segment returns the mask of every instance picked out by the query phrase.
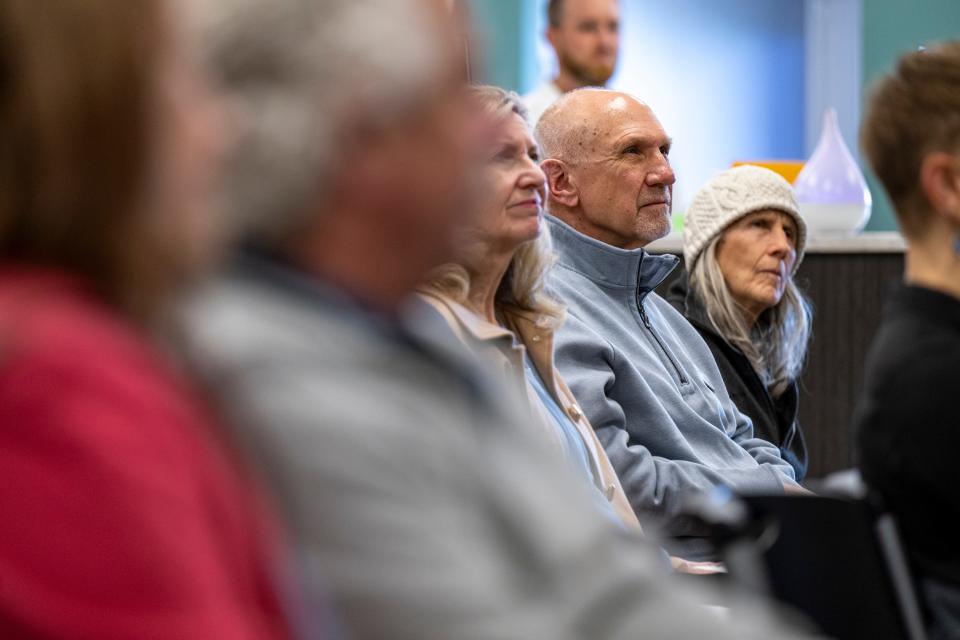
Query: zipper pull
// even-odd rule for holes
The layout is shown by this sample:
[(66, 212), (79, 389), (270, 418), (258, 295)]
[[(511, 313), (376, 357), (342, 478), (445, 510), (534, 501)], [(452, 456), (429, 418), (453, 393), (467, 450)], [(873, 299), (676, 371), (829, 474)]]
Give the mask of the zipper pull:
[(651, 326), (643, 304), (641, 300), (638, 300), (637, 304), (638, 306), (641, 319), (644, 325), (647, 329), (651, 329)]

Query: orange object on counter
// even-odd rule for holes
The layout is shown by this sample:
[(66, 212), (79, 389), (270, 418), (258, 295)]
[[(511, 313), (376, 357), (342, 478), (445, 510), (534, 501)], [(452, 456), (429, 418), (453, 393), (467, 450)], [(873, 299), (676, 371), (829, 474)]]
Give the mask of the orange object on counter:
[(789, 160), (751, 160), (749, 161), (735, 161), (732, 166), (751, 165), (763, 167), (772, 170), (780, 175), (789, 182), (793, 184), (806, 162), (798, 160), (797, 161)]

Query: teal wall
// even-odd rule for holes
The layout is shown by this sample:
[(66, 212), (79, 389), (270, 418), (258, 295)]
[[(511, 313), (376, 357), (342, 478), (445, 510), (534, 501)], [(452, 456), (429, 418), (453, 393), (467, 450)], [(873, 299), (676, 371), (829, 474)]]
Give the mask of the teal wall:
[[(863, 79), (866, 97), (869, 86), (882, 74), (892, 69), (895, 62), (901, 54), (916, 50), (918, 46), (935, 41), (952, 38), (960, 38), (960, 0), (863, 0)], [(874, 198), (873, 213), (867, 230), (890, 230), (896, 228), (891, 206), (880, 185), (867, 170), (867, 175)]]
[(538, 3), (532, 0), (466, 0), (474, 20), (475, 40), (471, 46), (471, 52), (476, 81), (492, 84), (520, 92), (529, 90), (536, 79), (536, 14)]
[[(538, 81), (537, 41), (540, 36), (537, 32), (543, 21), (537, 16), (541, 3), (536, 0), (466, 0), (473, 15), (477, 38), (471, 48), (478, 81), (487, 82), (522, 92), (531, 89)], [(863, 51), (861, 85), (865, 91), (877, 77), (890, 69), (901, 54), (915, 50), (920, 45), (948, 38), (960, 38), (960, 0), (862, 0), (862, 41)], [(891, 207), (881, 187), (870, 173), (868, 167), (864, 167), (874, 198), (873, 213), (867, 230), (891, 230), (896, 228)], [(632, 8), (638, 5), (638, 0), (623, 0)]]

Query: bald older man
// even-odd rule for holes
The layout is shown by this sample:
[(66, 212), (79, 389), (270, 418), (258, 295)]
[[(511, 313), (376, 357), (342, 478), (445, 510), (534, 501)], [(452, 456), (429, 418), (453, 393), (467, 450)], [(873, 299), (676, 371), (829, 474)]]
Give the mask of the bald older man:
[(675, 179), (669, 160), (671, 140), (649, 107), (630, 95), (595, 88), (568, 93), (544, 113), (535, 131), (546, 160), (542, 164), (548, 179), (548, 219), (560, 262), (551, 277), (551, 287), (569, 304), (569, 317), (556, 340), (558, 366), (582, 404), (621, 479), (633, 507), (642, 520), (660, 522), (670, 538), (665, 545), (677, 556), (700, 561), (713, 556), (700, 528), (677, 516), (684, 494), (724, 485), (738, 492), (771, 494), (800, 489), (794, 482), (793, 471), (774, 445), (754, 437), (752, 425), (731, 401), (711, 352), (695, 329), (664, 300), (653, 291), (679, 263), (677, 257), (648, 254), (642, 247), (669, 232), (672, 190)]

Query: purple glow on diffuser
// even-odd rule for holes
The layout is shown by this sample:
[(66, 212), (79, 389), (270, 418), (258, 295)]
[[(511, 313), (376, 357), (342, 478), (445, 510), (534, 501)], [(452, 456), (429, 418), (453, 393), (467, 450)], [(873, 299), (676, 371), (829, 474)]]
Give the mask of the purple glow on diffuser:
[(822, 134), (812, 155), (798, 176), (794, 184), (795, 191), (799, 202), (822, 204), (859, 204), (868, 207), (872, 206), (872, 197), (863, 175), (860, 169), (843, 139), (838, 126), (836, 111), (829, 107), (824, 113)]

